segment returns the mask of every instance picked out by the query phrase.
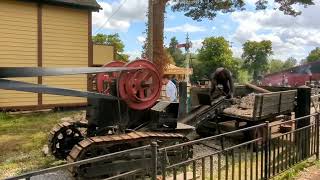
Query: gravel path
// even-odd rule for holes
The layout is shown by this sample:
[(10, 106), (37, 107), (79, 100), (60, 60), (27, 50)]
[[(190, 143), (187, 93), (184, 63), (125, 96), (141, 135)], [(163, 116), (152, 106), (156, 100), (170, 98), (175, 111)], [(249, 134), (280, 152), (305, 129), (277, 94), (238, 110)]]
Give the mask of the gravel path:
[(48, 180), (71, 180), (73, 179), (69, 172), (66, 169), (65, 171), (61, 170), (60, 171), (49, 173), (37, 176), (32, 177), (31, 180), (45, 180), (43, 179)]

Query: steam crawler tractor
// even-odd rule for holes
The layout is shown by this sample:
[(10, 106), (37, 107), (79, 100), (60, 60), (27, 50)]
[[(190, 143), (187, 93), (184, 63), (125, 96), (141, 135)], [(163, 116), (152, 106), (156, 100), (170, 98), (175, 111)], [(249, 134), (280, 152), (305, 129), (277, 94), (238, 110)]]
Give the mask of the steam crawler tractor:
[[(59, 159), (65, 159), (69, 162), (73, 162), (110, 153), (116, 152), (149, 144), (154, 141), (160, 146), (167, 146), (188, 141), (186, 135), (195, 128), (182, 123), (185, 119), (191, 119), (199, 122), (214, 118), (218, 114), (226, 107), (231, 104), (222, 97), (210, 103), (210, 108), (199, 110), (186, 114), (186, 103), (171, 103), (162, 101), (158, 101), (161, 89), (161, 82), (159, 73), (154, 64), (147, 60), (136, 60), (126, 64), (119, 62), (112, 62), (100, 68), (46, 68), (24, 67), (0, 67), (0, 89), (78, 97), (84, 97), (88, 99), (88, 104), (86, 114), (86, 121), (64, 122), (56, 125), (51, 131), (49, 137), (49, 149), (54, 156)], [(82, 165), (69, 169), (76, 179), (99, 179), (129, 171), (134, 167), (136, 167), (143, 155), (131, 154), (128, 156), (102, 162), (98, 162)], [(96, 92), (88, 92), (41, 85), (5, 79), (7, 78), (49, 76), (70, 75), (75, 74), (96, 74)], [(192, 147), (187, 147), (177, 150), (166, 152), (166, 159), (171, 163), (179, 162), (192, 157)], [(186, 90), (182, 90), (180, 96), (186, 100)], [(146, 152), (145, 156), (151, 156), (150, 152)], [(111, 164), (117, 164), (116, 168), (112, 168)]]
[[(87, 121), (65, 122), (56, 125), (50, 133), (49, 142), (49, 149), (54, 156), (59, 159), (67, 159), (68, 162), (72, 162), (150, 144), (152, 142), (157, 142), (159, 146), (167, 146), (187, 141), (186, 136), (193, 128), (184, 124), (194, 125), (198, 134), (205, 134), (214, 132), (216, 128), (220, 134), (220, 124), (224, 121), (235, 120), (239, 122), (245, 122), (245, 128), (266, 121), (280, 115), (291, 113), (295, 107), (296, 90), (282, 91), (255, 95), (254, 105), (251, 116), (244, 117), (224, 111), (232, 104), (223, 95), (211, 101), (208, 90), (202, 89), (207, 93), (193, 93), (198, 97), (199, 106), (188, 114), (182, 113), (186, 108), (186, 103), (172, 103), (158, 101), (161, 89), (161, 82), (159, 74), (154, 64), (146, 60), (137, 60), (126, 64), (119, 62), (112, 62), (100, 68), (45, 68), (23, 67), (0, 67), (0, 89), (69, 96), (88, 98)], [(100, 179), (131, 170), (138, 165), (143, 155), (131, 154), (125, 157), (115, 158), (107, 161), (81, 165), (70, 169), (73, 175), (78, 179)], [(88, 92), (47, 86), (5, 79), (6, 78), (71, 75), (74, 74), (96, 74), (96, 80), (97, 92)], [(192, 156), (192, 147), (187, 146), (178, 150), (166, 152), (166, 159), (171, 163), (180, 162)], [(256, 129), (251, 133), (253, 137), (262, 135), (260, 129)], [(180, 99), (186, 98), (186, 91), (180, 91)], [(151, 156), (150, 152), (146, 152), (144, 156)], [(186, 128), (179, 127), (183, 123)], [(186, 115), (180, 117), (180, 113)], [(243, 128), (237, 125), (236, 128)]]
[[(87, 122), (67, 122), (61, 123), (55, 126), (50, 133), (49, 140), (49, 149), (54, 156), (59, 159), (67, 159), (68, 162), (73, 162), (106, 154), (150, 144), (152, 142), (157, 142), (159, 146), (167, 146), (187, 141), (181, 129), (177, 129), (177, 116), (179, 108), (179, 103), (157, 102), (159, 98), (161, 89), (161, 80), (158, 72), (156, 68), (150, 61), (144, 60), (137, 60), (126, 64), (119, 62), (112, 62), (103, 66), (107, 68), (142, 68), (134, 71), (120, 71), (108, 73), (100, 73), (96, 74), (96, 90), (100, 93), (106, 96), (119, 97), (119, 99), (112, 100), (99, 98), (88, 98), (88, 104), (86, 112), (86, 116)], [(129, 163), (135, 166), (135, 159), (138, 163), (139, 156), (133, 154), (132, 157), (123, 157), (123, 159), (115, 159), (115, 161), (124, 163), (115, 170), (108, 170), (112, 162), (101, 162), (82, 165), (78, 167), (70, 169), (73, 175), (79, 179), (103, 178), (114, 174), (128, 171), (131, 167), (127, 165)], [(191, 157), (192, 153), (191, 147), (188, 149), (183, 149), (179, 152), (169, 153), (167, 158), (170, 158), (171, 162), (178, 161)]]

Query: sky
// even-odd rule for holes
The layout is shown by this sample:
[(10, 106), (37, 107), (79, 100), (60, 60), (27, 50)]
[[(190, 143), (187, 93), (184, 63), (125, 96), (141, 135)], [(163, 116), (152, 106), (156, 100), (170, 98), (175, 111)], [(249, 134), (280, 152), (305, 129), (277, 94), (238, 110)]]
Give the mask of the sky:
[[(226, 14), (219, 13), (217, 17), (212, 20), (204, 19), (201, 21), (195, 21), (188, 17), (184, 16), (184, 12), (173, 12), (168, 4), (166, 9), (164, 33), (164, 40), (165, 46), (168, 46), (170, 39), (175, 36), (180, 43), (185, 42), (187, 32), (193, 44), (192, 51), (195, 52), (202, 46), (202, 42), (206, 37), (217, 36), (222, 36), (230, 42), (234, 57), (240, 57), (242, 53), (242, 44), (248, 40), (256, 40), (254, 41), (268, 40), (272, 40), (274, 53), (273, 58), (285, 60), (291, 56), (299, 60), (304, 59), (313, 48), (320, 47), (320, 22), (319, 18), (320, 6), (320, 0), (315, 0), (315, 5), (306, 7), (298, 6), (294, 8), (301, 10), (302, 14), (296, 17), (285, 15), (280, 11), (273, 9), (277, 6), (271, 0), (269, 7), (265, 10), (256, 11), (254, 7), (255, 0), (245, 0), (246, 4), (246, 11), (238, 11)], [(119, 33), (121, 39), (125, 45), (125, 53), (130, 54), (130, 59), (134, 59), (141, 56), (143, 42), (147, 34), (145, 34), (147, 21), (146, 14), (148, 7), (148, 0), (97, 0), (103, 9), (97, 13), (93, 13), (93, 31), (94, 35), (98, 33), (110, 34)]]

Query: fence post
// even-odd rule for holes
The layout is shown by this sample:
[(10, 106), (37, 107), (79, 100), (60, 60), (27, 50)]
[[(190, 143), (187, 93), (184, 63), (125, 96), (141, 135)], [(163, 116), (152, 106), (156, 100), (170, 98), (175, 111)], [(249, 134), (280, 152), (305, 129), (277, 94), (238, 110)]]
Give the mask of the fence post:
[(319, 149), (319, 119), (320, 113), (318, 113), (315, 118), (316, 123), (315, 121), (316, 129), (316, 159), (319, 160), (319, 152), (320, 154)]
[(158, 144), (156, 142), (152, 142), (151, 145), (151, 151), (152, 155), (151, 160), (152, 161), (151, 164), (151, 169), (152, 171), (151, 174), (152, 172), (151, 176), (152, 180), (156, 180), (157, 178), (157, 171), (158, 167), (157, 169), (158, 153)]
[[(311, 88), (307, 86), (300, 86), (297, 91), (297, 104), (295, 112), (295, 118), (297, 118), (304, 117), (310, 115), (311, 101)], [(295, 138), (297, 139), (296, 144), (299, 147), (301, 147), (301, 151), (298, 153), (301, 155), (301, 159), (304, 159), (308, 157), (307, 152), (309, 152), (310, 140), (303, 137), (302, 136), (302, 132), (307, 130), (307, 137), (310, 137), (310, 129), (306, 129), (298, 131), (297, 130), (297, 134)], [(310, 117), (307, 117), (296, 121), (296, 129), (299, 129), (304, 127), (310, 125)]]
[(265, 157), (264, 162), (265, 163), (264, 166), (264, 178), (265, 180), (269, 179), (269, 150), (270, 134), (269, 121), (266, 121), (265, 124), (266, 132), (264, 140), (265, 145), (264, 146)]

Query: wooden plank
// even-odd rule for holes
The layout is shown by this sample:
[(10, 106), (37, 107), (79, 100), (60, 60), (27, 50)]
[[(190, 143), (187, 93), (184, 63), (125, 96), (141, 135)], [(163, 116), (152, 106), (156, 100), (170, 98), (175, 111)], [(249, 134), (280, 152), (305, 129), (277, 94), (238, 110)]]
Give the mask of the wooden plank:
[(24, 26), (20, 26), (16, 25), (18, 26), (7, 26), (1, 27), (0, 31), (1, 33), (13, 31), (13, 32), (17, 31), (17, 32), (21, 31), (20, 32), (26, 31), (31, 32), (35, 32), (36, 34), (37, 30), (33, 28), (33, 29), (28, 28), (30, 27)]
[[(277, 92), (260, 94), (260, 95), (256, 95), (255, 100), (254, 110), (252, 119), (255, 120), (264, 118), (268, 116), (269, 117), (275, 115), (273, 116), (280, 114), (284, 112), (291, 111), (294, 109), (295, 98), (296, 94), (296, 90), (289, 90), (291, 91)], [(260, 96), (262, 97), (262, 100), (258, 100)]]
[(281, 112), (280, 110), (281, 113), (287, 111), (292, 110), (290, 111), (294, 111), (295, 107), (295, 105), (293, 104), (289, 104), (286, 106), (281, 107)]
[(280, 97), (280, 93), (274, 93), (276, 94), (263, 95), (263, 106), (274, 105), (279, 104)]
[(253, 111), (253, 115), (252, 116), (253, 120), (256, 120), (256, 118), (260, 117), (260, 116), (262, 105), (263, 98), (262, 95), (255, 95), (255, 99)]
[(10, 27), (11, 25), (11, 27), (15, 26), (16, 28), (18, 25), (19, 29), (20, 27), (24, 27), (31, 28), (29, 27), (36, 28), (37, 28), (37, 19), (30, 19), (26, 18), (25, 21), (20, 21), (20, 22), (15, 20), (10, 17), (6, 16), (5, 15), (3, 20), (1, 16), (0, 26), (1, 25), (2, 26)]
[[(0, 43), (4, 45), (0, 47), (0, 53), (1, 65), (2, 67), (7, 66), (11, 67), (15, 66), (22, 67), (29, 66), (29, 67), (37, 65), (37, 3), (28, 3), (15, 1), (3, 0), (0, 3), (0, 14), (1, 18), (0, 25), (0, 33), (5, 35), (0, 37)], [(0, 90), (0, 92), (3, 96), (0, 97), (0, 107), (22, 106), (37, 105), (37, 94), (24, 92), (4, 90)], [(34, 83), (37, 83), (37, 78), (16, 78), (15, 80)]]

